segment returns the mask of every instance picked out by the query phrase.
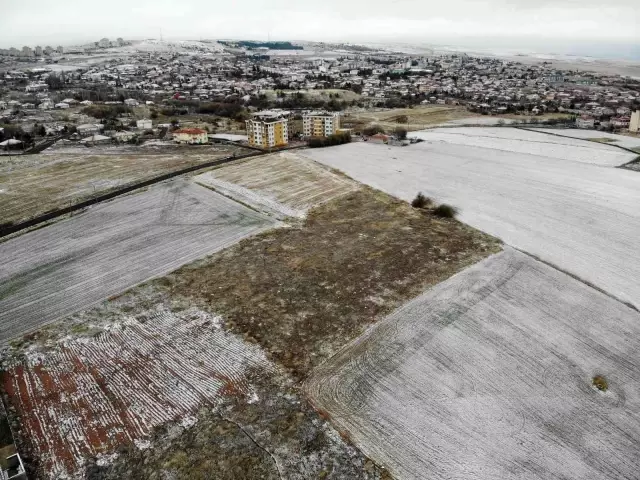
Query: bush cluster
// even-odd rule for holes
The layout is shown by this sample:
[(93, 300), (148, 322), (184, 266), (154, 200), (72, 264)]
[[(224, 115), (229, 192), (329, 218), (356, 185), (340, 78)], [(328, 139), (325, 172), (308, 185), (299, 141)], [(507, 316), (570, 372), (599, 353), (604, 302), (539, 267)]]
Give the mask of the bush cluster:
[[(455, 218), (459, 211), (457, 207), (452, 206), (448, 204), (441, 204), (433, 209), (433, 214), (445, 218)], [(413, 208), (422, 209), (426, 209), (434, 205), (434, 203), (432, 199), (419, 192), (413, 200), (412, 199), (411, 205)]]
[(338, 145), (347, 143), (351, 142), (351, 135), (348, 133), (337, 133), (339, 134), (334, 134), (327, 137), (313, 137), (308, 140), (308, 146), (311, 148), (318, 148)]

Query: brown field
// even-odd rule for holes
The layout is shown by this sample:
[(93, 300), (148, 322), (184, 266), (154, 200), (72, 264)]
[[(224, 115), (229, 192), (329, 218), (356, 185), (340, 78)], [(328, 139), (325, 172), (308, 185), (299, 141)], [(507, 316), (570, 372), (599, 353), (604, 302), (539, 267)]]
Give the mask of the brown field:
[(297, 153), (291, 152), (284, 152), (235, 162), (199, 175), (194, 178), (196, 182), (214, 189), (223, 194), (256, 207), (269, 213), (273, 212), (295, 217), (302, 217), (308, 209), (326, 202), (357, 189), (358, 184)]
[(311, 210), (302, 227), (272, 230), (241, 242), (199, 264), (184, 267), (165, 279), (172, 294), (187, 298), (223, 316), (232, 331), (252, 339), (263, 347), (277, 363), (284, 366), (298, 379), (303, 378), (313, 366), (329, 356), (347, 340), (356, 336), (377, 318), (428, 287), (437, 283), (499, 248), (494, 239), (456, 221), (439, 218), (428, 212), (416, 211), (407, 204), (380, 192), (365, 187)]
[[(152, 473), (178, 479), (209, 478), (347, 478), (380, 479), (388, 477), (320, 417), (301, 396), (301, 383), (312, 369), (377, 320), (410, 298), (500, 248), (496, 240), (454, 220), (437, 218), (429, 211), (416, 211), (404, 202), (365, 187), (334, 199), (310, 211), (305, 220), (287, 228), (271, 230), (109, 301), (94, 310), (78, 314), (13, 344), (11, 354), (5, 357), (2, 383), (13, 420), (21, 420), (20, 446), (41, 478), (56, 478), (42, 472), (93, 472), (100, 479), (149, 478)], [(112, 457), (116, 444), (122, 444), (118, 458)]]
[(229, 156), (234, 153), (241, 154), (247, 150), (232, 146), (216, 146), (211, 147), (176, 149), (170, 154), (156, 154), (152, 152), (143, 154), (131, 153), (115, 154), (111, 152), (107, 154), (92, 154), (89, 148), (85, 154), (56, 153), (19, 157), (13, 157), (10, 163), (5, 158), (0, 167), (0, 223), (16, 222), (102, 194), (118, 187), (190, 166)]
[[(353, 128), (357, 131), (369, 125), (378, 124), (390, 132), (397, 127), (407, 128), (410, 131), (421, 130), (430, 126), (443, 123), (452, 120), (478, 116), (461, 106), (454, 106), (426, 105), (413, 108), (397, 109), (387, 109), (379, 111), (369, 111), (353, 113), (349, 113), (342, 117), (341, 124), (346, 127)], [(408, 116), (409, 123), (398, 123), (397, 119), (403, 116)]]
[[(534, 118), (540, 120), (555, 118), (565, 118), (567, 114), (557, 113), (550, 113), (533, 117), (511, 114), (490, 116), (472, 112), (468, 110), (464, 106), (442, 105), (421, 105), (413, 108), (397, 109), (388, 109), (377, 111), (370, 111), (349, 113), (342, 117), (342, 125), (346, 128), (353, 128), (357, 131), (361, 131), (364, 127), (376, 124), (381, 126), (389, 133), (399, 127), (412, 131), (421, 130), (455, 120), (478, 118), (489, 119), (510, 119), (524, 122)], [(404, 116), (408, 117), (408, 122), (401, 123), (397, 121)]]

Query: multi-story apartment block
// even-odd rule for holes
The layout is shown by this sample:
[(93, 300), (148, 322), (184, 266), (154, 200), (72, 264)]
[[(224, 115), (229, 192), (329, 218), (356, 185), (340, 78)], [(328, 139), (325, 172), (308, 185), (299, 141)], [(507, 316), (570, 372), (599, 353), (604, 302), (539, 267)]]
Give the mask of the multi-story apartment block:
[(336, 133), (340, 126), (340, 116), (339, 112), (325, 112), (315, 111), (303, 115), (303, 137), (327, 137)]
[(250, 145), (265, 148), (283, 146), (288, 144), (288, 120), (282, 113), (265, 111), (254, 114), (252, 119), (246, 121), (248, 139)]

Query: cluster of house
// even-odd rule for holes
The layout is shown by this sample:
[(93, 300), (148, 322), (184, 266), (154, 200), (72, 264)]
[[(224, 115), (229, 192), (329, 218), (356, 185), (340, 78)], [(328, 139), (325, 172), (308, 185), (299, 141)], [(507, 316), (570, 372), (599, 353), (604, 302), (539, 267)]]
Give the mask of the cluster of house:
[[(640, 108), (640, 82), (615, 75), (557, 71), (546, 64), (526, 65), (507, 60), (471, 57), (464, 54), (422, 57), (380, 52), (348, 52), (334, 58), (326, 57), (247, 55), (224, 53), (203, 56), (168, 53), (138, 53), (60, 75), (41, 67), (0, 72), (0, 93), (8, 94), (4, 99), (0, 97), (0, 117), (6, 116), (14, 122), (16, 109), (26, 112), (25, 122), (35, 112), (91, 105), (98, 94), (103, 104), (119, 103), (129, 106), (161, 104), (165, 102), (232, 102), (247, 106), (254, 112), (246, 123), (249, 144), (268, 148), (286, 144), (291, 135), (290, 114), (280, 109), (290, 93), (326, 89), (332, 92), (350, 90), (356, 93), (348, 106), (361, 108), (391, 106), (399, 100), (409, 104), (461, 104), (474, 111), (490, 114), (564, 112), (576, 114), (578, 126), (586, 128), (635, 128), (632, 113)], [(329, 135), (339, 129), (339, 116), (326, 112), (305, 112), (302, 137)], [(204, 133), (186, 133), (177, 141), (206, 142)], [(121, 38), (114, 42), (104, 39), (95, 43), (104, 47), (121, 44)], [(52, 75), (63, 84), (51, 92)], [(270, 110), (255, 112), (253, 105), (272, 106)], [(332, 98), (340, 93), (331, 93), (324, 96)], [(288, 95), (279, 93), (288, 88)]]
[[(43, 47), (39, 46), (32, 48), (28, 46), (24, 46), (20, 49), (13, 47), (6, 49), (0, 49), (0, 56), (11, 57), (33, 58), (44, 57), (49, 57), (66, 53), (79, 53), (78, 50), (83, 52), (88, 49), (81, 47), (67, 47), (66, 49), (62, 46), (57, 46), (55, 49), (50, 46)], [(88, 48), (89, 51), (93, 48), (101, 48), (120, 47), (128, 44), (122, 38), (112, 41), (107, 38), (103, 38)]]
[[(250, 119), (246, 120), (246, 141), (251, 146), (262, 148), (273, 148), (286, 146), (289, 142), (289, 122), (294, 112), (279, 109), (257, 112), (252, 114)], [(340, 112), (316, 111), (302, 113), (303, 133), (303, 138), (320, 137), (327, 137), (343, 131), (340, 127)], [(173, 138), (176, 143), (196, 144), (204, 144), (209, 142), (209, 136), (207, 130), (196, 128), (182, 128), (172, 132)], [(216, 135), (221, 139), (228, 137), (240, 138), (242, 136)]]

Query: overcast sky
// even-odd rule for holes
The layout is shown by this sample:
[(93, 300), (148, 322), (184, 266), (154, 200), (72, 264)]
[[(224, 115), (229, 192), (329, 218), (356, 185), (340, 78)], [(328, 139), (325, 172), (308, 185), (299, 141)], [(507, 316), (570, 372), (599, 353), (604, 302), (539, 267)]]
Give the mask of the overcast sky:
[(99, 2), (79, 0), (0, 0), (0, 46), (66, 44), (98, 40), (103, 37), (132, 39), (159, 37), (161, 28), (164, 37), (189, 39), (214, 38), (281, 39), (297, 40), (392, 41), (417, 41), (451, 43), (460, 38), (471, 39), (485, 38), (498, 43), (506, 39), (533, 44), (537, 42), (548, 44), (556, 39), (570, 43), (589, 41), (640, 43), (640, 7), (637, 0), (445, 0), (439, 2), (419, 0), (323, 0), (319, 1), (295, 0), (106, 0)]

